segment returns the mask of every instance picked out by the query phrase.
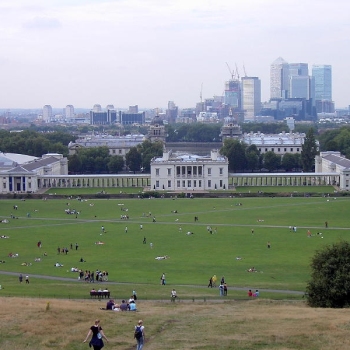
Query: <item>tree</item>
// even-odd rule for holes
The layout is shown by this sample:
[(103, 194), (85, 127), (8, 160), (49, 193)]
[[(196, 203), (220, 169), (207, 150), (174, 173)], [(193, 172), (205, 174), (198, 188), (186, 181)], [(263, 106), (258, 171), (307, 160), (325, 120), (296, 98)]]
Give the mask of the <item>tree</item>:
[(304, 172), (309, 172), (313, 170), (314, 165), (315, 161), (315, 157), (318, 153), (316, 141), (314, 134), (313, 128), (310, 128), (307, 133), (305, 137), (304, 142), (302, 146), (301, 157), (302, 167)]
[(107, 165), (110, 172), (113, 173), (117, 173), (123, 169), (124, 164), (124, 160), (122, 156), (117, 155), (111, 157), (110, 160)]
[(321, 250), (316, 252), (311, 263), (311, 281), (308, 282), (306, 290), (307, 294), (307, 301), (310, 306), (315, 307), (342, 308), (350, 306), (350, 276), (349, 272), (350, 268), (350, 243), (345, 241), (341, 241), (329, 246), (327, 246)]
[(220, 153), (228, 158), (229, 164), (229, 169), (234, 171), (237, 172), (237, 171), (246, 169), (247, 163), (246, 155), (245, 154), (246, 144), (242, 143), (238, 140), (234, 139), (226, 139), (223, 146), (220, 151)]
[(74, 173), (80, 173), (82, 168), (82, 163), (80, 157), (76, 154), (69, 156), (68, 159), (69, 168), (69, 172)]
[(265, 153), (263, 159), (263, 163), (264, 167), (268, 169), (270, 172), (274, 170), (279, 168), (281, 163), (281, 158), (273, 152), (271, 151), (269, 151)]
[(140, 153), (141, 157), (141, 164), (145, 171), (148, 172), (150, 171), (150, 164), (151, 160), (155, 157), (162, 156), (163, 152), (163, 143), (159, 141), (153, 142), (146, 140), (141, 144), (137, 146), (137, 151)]
[(287, 171), (291, 171), (300, 167), (299, 160), (300, 157), (299, 154), (295, 153), (296, 154), (289, 153), (285, 153), (282, 158), (281, 163), (281, 167)]
[(139, 171), (141, 167), (142, 161), (141, 155), (138, 150), (137, 147), (131, 147), (129, 151), (126, 155), (126, 164), (130, 170), (134, 172)]
[(255, 144), (252, 144), (247, 147), (245, 151), (246, 156), (246, 160), (247, 168), (248, 169), (252, 171), (259, 168), (260, 158), (260, 152)]

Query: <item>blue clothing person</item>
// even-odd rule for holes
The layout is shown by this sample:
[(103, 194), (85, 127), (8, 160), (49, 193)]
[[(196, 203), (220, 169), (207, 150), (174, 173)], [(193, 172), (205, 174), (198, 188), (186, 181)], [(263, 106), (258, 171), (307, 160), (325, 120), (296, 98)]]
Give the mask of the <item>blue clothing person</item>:
[[(136, 350), (142, 350), (145, 340), (145, 334), (144, 330), (143, 321), (141, 320), (139, 320), (137, 326), (135, 326), (135, 330), (135, 336), (134, 336), (137, 342), (137, 345)], [(140, 333), (138, 332), (136, 332), (136, 331), (140, 331)]]

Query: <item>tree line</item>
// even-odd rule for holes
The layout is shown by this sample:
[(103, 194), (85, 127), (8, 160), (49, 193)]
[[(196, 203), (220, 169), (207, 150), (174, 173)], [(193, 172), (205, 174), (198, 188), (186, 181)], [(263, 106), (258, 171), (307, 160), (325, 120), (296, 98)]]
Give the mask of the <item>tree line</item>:
[(229, 170), (235, 172), (252, 171), (274, 171), (282, 169), (289, 172), (301, 169), (306, 172), (313, 171), (314, 165), (314, 159), (318, 152), (313, 129), (311, 127), (307, 132), (302, 149), (301, 154), (297, 154), (287, 153), (282, 156), (271, 151), (261, 154), (256, 145), (248, 145), (236, 139), (226, 139), (223, 146), (220, 151), (220, 153), (228, 158), (229, 164)]
[(126, 155), (125, 159), (119, 155), (110, 155), (109, 150), (107, 146), (90, 148), (81, 148), (73, 155), (68, 156), (69, 173), (118, 173), (121, 171), (127, 170), (135, 173), (141, 171), (149, 172), (151, 159), (156, 156), (162, 156), (163, 152), (163, 142), (155, 142), (153, 143), (146, 139), (143, 143), (131, 148)]
[[(91, 148), (80, 149), (75, 155), (68, 155), (68, 143), (75, 140), (75, 136), (64, 131), (38, 132), (29, 129), (21, 132), (12, 132), (0, 130), (0, 150), (4, 152), (25, 154), (40, 157), (46, 153), (60, 153), (69, 158), (69, 172), (74, 173), (117, 173), (123, 170), (127, 170), (132, 172), (141, 171), (149, 172), (151, 158), (162, 155), (164, 145), (160, 142), (153, 143), (148, 140), (137, 146), (131, 148), (124, 159), (120, 156), (110, 155), (107, 147)], [(220, 153), (228, 157), (230, 170), (234, 172), (245, 171), (255, 171), (263, 169), (270, 171), (282, 169), (290, 171), (302, 168), (305, 171), (311, 171), (314, 164), (314, 158), (316, 151), (314, 129), (308, 129), (301, 154), (286, 154), (282, 157), (270, 151), (262, 155), (255, 145), (247, 145), (231, 138), (225, 141)], [(172, 135), (177, 135), (181, 140), (203, 142), (215, 141), (219, 129), (218, 125), (197, 124), (193, 125), (181, 125), (175, 130), (172, 125), (167, 128), (170, 140)], [(350, 156), (350, 128), (344, 127), (340, 129), (327, 131), (320, 136), (321, 146), (324, 150), (338, 150)]]

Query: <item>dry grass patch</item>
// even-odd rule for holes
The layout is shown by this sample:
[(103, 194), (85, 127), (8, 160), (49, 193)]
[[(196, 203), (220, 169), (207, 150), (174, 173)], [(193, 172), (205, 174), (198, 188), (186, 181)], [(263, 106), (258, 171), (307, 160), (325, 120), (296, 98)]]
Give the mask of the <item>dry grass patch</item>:
[(24, 349), (33, 350), (62, 349), (71, 350), (88, 349), (88, 345), (82, 343), (90, 326), (95, 318), (99, 318), (107, 336), (111, 339), (104, 349), (120, 349), (129, 350), (134, 349), (133, 328), (139, 318), (143, 318), (146, 329), (147, 342), (145, 346), (146, 350), (175, 349), (213, 349), (258, 350), (265, 349), (288, 350), (294, 349), (321, 350), (331, 349), (342, 350), (350, 347), (350, 309), (311, 309), (301, 302), (275, 301), (263, 300), (218, 302), (212, 301), (202, 302), (182, 301), (177, 303), (150, 301), (142, 301), (138, 302), (139, 312), (109, 312), (98, 309), (102, 306), (98, 301), (48, 300), (40, 299), (0, 298), (0, 325), (1, 331), (0, 346), (2, 350)]

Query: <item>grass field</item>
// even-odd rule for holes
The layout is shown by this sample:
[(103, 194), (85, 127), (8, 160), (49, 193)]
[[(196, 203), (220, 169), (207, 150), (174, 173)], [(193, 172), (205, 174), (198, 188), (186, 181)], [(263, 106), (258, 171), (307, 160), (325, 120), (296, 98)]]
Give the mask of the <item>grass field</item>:
[[(350, 227), (348, 217), (350, 199), (333, 195), (329, 197), (190, 199), (97, 199), (80, 201), (76, 199), (55, 199), (48, 195), (48, 200), (0, 200), (1, 218), (10, 221), (0, 225), (0, 239), (0, 284), (0, 348), (4, 350), (15, 349), (59, 349), (72, 350), (87, 349), (89, 345), (82, 343), (90, 326), (95, 318), (100, 318), (105, 332), (110, 340), (105, 349), (134, 350), (133, 327), (140, 318), (144, 319), (147, 341), (145, 347), (149, 350), (166, 349), (224, 349), (247, 350), (276, 349), (341, 350), (349, 344), (349, 310), (330, 310), (312, 309), (306, 306), (302, 295), (310, 275), (309, 262), (316, 250), (339, 240), (348, 240)], [(116, 313), (99, 310), (105, 306), (105, 300), (88, 300), (91, 284), (78, 280), (77, 273), (70, 272), (71, 266), (87, 270), (101, 269), (109, 272), (109, 282), (104, 282), (117, 302), (128, 297), (135, 288), (138, 296), (138, 312)], [(217, 288), (207, 288), (208, 280), (215, 273), (219, 278), (224, 275), (229, 287), (228, 296), (221, 299)], [(260, 299), (247, 300), (247, 289), (260, 289)], [(170, 290), (176, 288), (180, 300), (174, 304), (170, 302)], [(30, 277), (30, 284), (18, 283), (19, 272)], [(159, 278), (164, 271), (168, 283), (161, 287)], [(78, 210), (80, 215), (65, 214), (67, 208)], [(57, 254), (57, 247), (70, 249), (67, 254)], [(168, 255), (169, 259), (158, 261), (154, 257)], [(18, 258), (8, 258), (9, 252), (18, 254)], [(257, 269), (255, 274), (246, 271), (253, 266)], [(297, 226), (297, 232), (290, 232), (289, 226)], [(129, 220), (120, 219), (120, 215), (129, 215)], [(206, 230), (208, 226), (212, 227), (213, 235)], [(64, 267), (53, 267), (59, 261)], [(37, 241), (42, 241), (42, 248), (37, 247)], [(309, 229), (313, 237), (306, 237)], [(81, 256), (87, 262), (79, 263)], [(142, 244), (145, 236), (148, 244)], [(21, 266), (25, 261), (30, 266)], [(101, 226), (107, 231), (102, 233)], [(99, 241), (105, 244), (94, 244)]]
[[(1, 240), (0, 260), (5, 261), (0, 269), (15, 273), (15, 276), (1, 275), (2, 295), (10, 296), (19, 295), (80, 298), (88, 296), (89, 286), (77, 280), (77, 273), (70, 272), (71, 266), (87, 270), (104, 270), (109, 272), (109, 280), (118, 284), (109, 283), (112, 294), (128, 296), (134, 287), (146, 299), (161, 299), (169, 297), (169, 291), (174, 285), (184, 298), (218, 298), (218, 290), (205, 288), (211, 275), (224, 276), (229, 287), (241, 288), (229, 292), (230, 298), (245, 297), (247, 289), (266, 289), (262, 296), (272, 296), (268, 289), (303, 291), (310, 274), (309, 264), (315, 250), (341, 239), (348, 240), (350, 225), (347, 217), (350, 201), (346, 198), (274, 198), (181, 199), (95, 200), (4, 200), (0, 201), (0, 212), (10, 223), (0, 225), (1, 235), (10, 236)], [(18, 273), (30, 274), (31, 284), (19, 286)], [(73, 279), (64, 281), (34, 278), (37, 274)], [(166, 274), (167, 287), (158, 285), (162, 272)], [(68, 208), (80, 211), (80, 215), (69, 215), (64, 212)], [(57, 254), (57, 247), (68, 247), (68, 254)], [(168, 255), (168, 260), (157, 261), (154, 257)], [(253, 274), (246, 271), (253, 266), (259, 271)], [(297, 226), (297, 233), (290, 232), (289, 226)], [(18, 253), (18, 258), (9, 258), (8, 253)], [(128, 214), (129, 220), (122, 220), (119, 216)], [(285, 298), (286, 294), (276, 293), (277, 298)], [(312, 238), (307, 238), (308, 228), (313, 233)], [(211, 234), (206, 230), (209, 225), (215, 233)], [(53, 267), (56, 262), (62, 263), (63, 267)], [(42, 248), (37, 247), (37, 241), (42, 241)], [(11, 213), (19, 219), (10, 219)], [(328, 228), (323, 227), (326, 220), (329, 224)], [(81, 256), (87, 262), (79, 263)], [(105, 227), (106, 233), (101, 232), (101, 226)], [(148, 244), (142, 244), (145, 236)], [(267, 242), (271, 243), (271, 248), (267, 249)], [(42, 261), (34, 262), (39, 256)], [(76, 242), (80, 247), (75, 251)], [(21, 266), (25, 262), (31, 266)], [(154, 216), (157, 222), (151, 222)], [(18, 210), (12, 209), (17, 204)], [(105, 244), (94, 244), (99, 241)], [(301, 296), (287, 295), (296, 298)]]
[(143, 319), (145, 328), (146, 340), (144, 349), (151, 350), (169, 349), (178, 350), (194, 349), (199, 350), (227, 349), (244, 350), (260, 350), (264, 349), (285, 350), (305, 349), (310, 350), (343, 350), (350, 346), (350, 309), (314, 309), (307, 307), (300, 301), (275, 301), (263, 299), (247, 301), (205, 302), (181, 302), (177, 303), (153, 301), (139, 302), (139, 312), (116, 312), (99, 310), (100, 302), (94, 301), (18, 298), (0, 298), (0, 349), (5, 350), (21, 349), (34, 350), (62, 349), (69, 350), (89, 349), (87, 343), (83, 343), (89, 328), (98, 317), (104, 331), (109, 340), (104, 349), (132, 350), (136, 348), (136, 342), (133, 338), (133, 329), (139, 319)]

